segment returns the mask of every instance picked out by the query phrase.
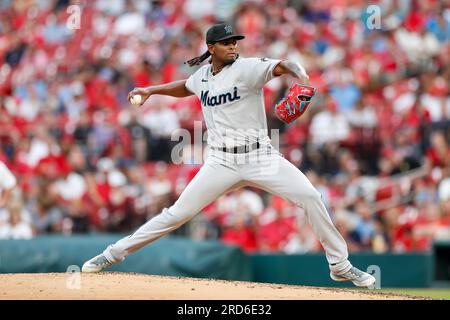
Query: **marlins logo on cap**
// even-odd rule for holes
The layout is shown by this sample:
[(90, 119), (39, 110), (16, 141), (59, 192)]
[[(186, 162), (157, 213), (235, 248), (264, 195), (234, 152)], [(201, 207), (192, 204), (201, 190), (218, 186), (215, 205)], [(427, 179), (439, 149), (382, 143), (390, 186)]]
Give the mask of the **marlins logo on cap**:
[(206, 36), (206, 43), (211, 44), (228, 39), (229, 39), (233, 38), (237, 40), (241, 40), (245, 38), (245, 36), (239, 34), (235, 34), (233, 29), (230, 25), (226, 23), (222, 23), (222, 24), (213, 25), (212, 27), (208, 29)]

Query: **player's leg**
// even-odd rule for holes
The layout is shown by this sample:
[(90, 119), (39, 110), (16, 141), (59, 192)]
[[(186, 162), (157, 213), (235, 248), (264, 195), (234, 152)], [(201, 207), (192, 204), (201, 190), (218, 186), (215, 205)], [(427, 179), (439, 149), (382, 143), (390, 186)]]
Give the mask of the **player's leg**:
[(327, 259), (330, 264), (334, 264), (347, 260), (348, 256), (347, 246), (345, 241), (335, 227), (321, 199), (321, 195), (302, 172), (291, 163), (284, 158), (275, 154), (270, 157), (270, 165), (272, 168), (266, 174), (264, 171), (267, 166), (250, 166), (249, 170), (245, 172), (244, 177), (245, 179), (258, 185), (262, 188), (268, 191), (291, 201), (304, 209), (307, 217), (325, 250)]
[(346, 275), (345, 279), (337, 276), (333, 279), (338, 281), (351, 280), (357, 285), (366, 286), (373, 284), (374, 278), (368, 274), (361, 275), (358, 270), (352, 266), (348, 259), (348, 249), (345, 241), (334, 225), (321, 198), (320, 194), (302, 172), (278, 153), (275, 151), (271, 153), (260, 153), (258, 157), (258, 165), (250, 164), (243, 174), (243, 178), (270, 192), (278, 195), (293, 202), (304, 209), (309, 222), (320, 241), (325, 251), (332, 275), (342, 275), (348, 273), (354, 273), (362, 279), (359, 281), (346, 278), (351, 274)]
[[(83, 272), (97, 272), (104, 268), (121, 261), (129, 254), (156, 240), (179, 227), (186, 222), (193, 218), (203, 208), (222, 194), (241, 179), (239, 174), (233, 169), (208, 158), (204, 165), (182, 193), (179, 198), (171, 207), (163, 209), (162, 212), (144, 224), (131, 235), (123, 238), (114, 244), (110, 245), (102, 254), (88, 261), (83, 267)], [(95, 260), (98, 260), (100, 267), (95, 266)]]

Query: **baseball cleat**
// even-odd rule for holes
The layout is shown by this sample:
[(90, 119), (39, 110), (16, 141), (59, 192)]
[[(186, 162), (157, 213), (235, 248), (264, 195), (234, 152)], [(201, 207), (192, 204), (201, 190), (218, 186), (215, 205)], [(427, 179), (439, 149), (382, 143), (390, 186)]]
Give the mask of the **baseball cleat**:
[(82, 272), (87, 273), (94, 273), (102, 271), (103, 269), (111, 267), (114, 263), (110, 262), (103, 254), (100, 254), (85, 262), (82, 267)]
[(364, 272), (360, 270), (355, 267), (351, 267), (349, 270), (340, 274), (336, 274), (332, 272), (330, 272), (330, 277), (335, 281), (341, 282), (344, 281), (352, 281), (354, 285), (358, 286), (359, 287), (369, 287), (373, 285), (376, 281), (375, 277), (374, 277), (368, 273)]

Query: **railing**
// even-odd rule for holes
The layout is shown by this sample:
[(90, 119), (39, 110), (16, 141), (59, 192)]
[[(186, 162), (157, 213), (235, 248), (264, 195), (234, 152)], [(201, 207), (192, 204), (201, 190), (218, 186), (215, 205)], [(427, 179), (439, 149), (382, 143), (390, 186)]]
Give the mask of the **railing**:
[[(362, 195), (369, 203), (373, 212), (381, 211), (403, 204), (410, 202), (414, 196), (411, 191), (412, 182), (416, 179), (424, 177), (429, 173), (429, 168), (423, 166), (412, 170), (387, 177), (377, 178), (373, 178), (377, 181), (373, 185), (373, 187), (366, 188), (362, 193)], [(378, 200), (376, 198), (377, 192), (389, 189), (390, 194), (389, 198)], [(345, 202), (347, 205), (354, 204), (358, 199), (346, 199)], [(363, 178), (356, 180), (355, 184), (361, 183)]]

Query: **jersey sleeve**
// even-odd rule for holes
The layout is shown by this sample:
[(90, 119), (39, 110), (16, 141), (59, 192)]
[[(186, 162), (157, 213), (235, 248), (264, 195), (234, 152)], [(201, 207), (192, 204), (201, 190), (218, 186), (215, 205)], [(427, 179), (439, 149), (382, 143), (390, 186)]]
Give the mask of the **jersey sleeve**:
[(243, 60), (242, 73), (241, 75), (244, 82), (247, 83), (248, 87), (258, 89), (262, 88), (267, 82), (274, 78), (273, 71), (277, 64), (278, 64), (282, 61), (277, 59), (261, 58), (247, 58)]
[(199, 76), (201, 76), (201, 73), (203, 68), (200, 68), (200, 69), (193, 73), (187, 80), (185, 86), (189, 91), (193, 93), (197, 96), (199, 96), (198, 92), (199, 86)]
[(194, 82), (194, 74), (190, 76), (187, 80), (185, 84), (185, 87), (191, 92), (195, 94), (196, 94)]

